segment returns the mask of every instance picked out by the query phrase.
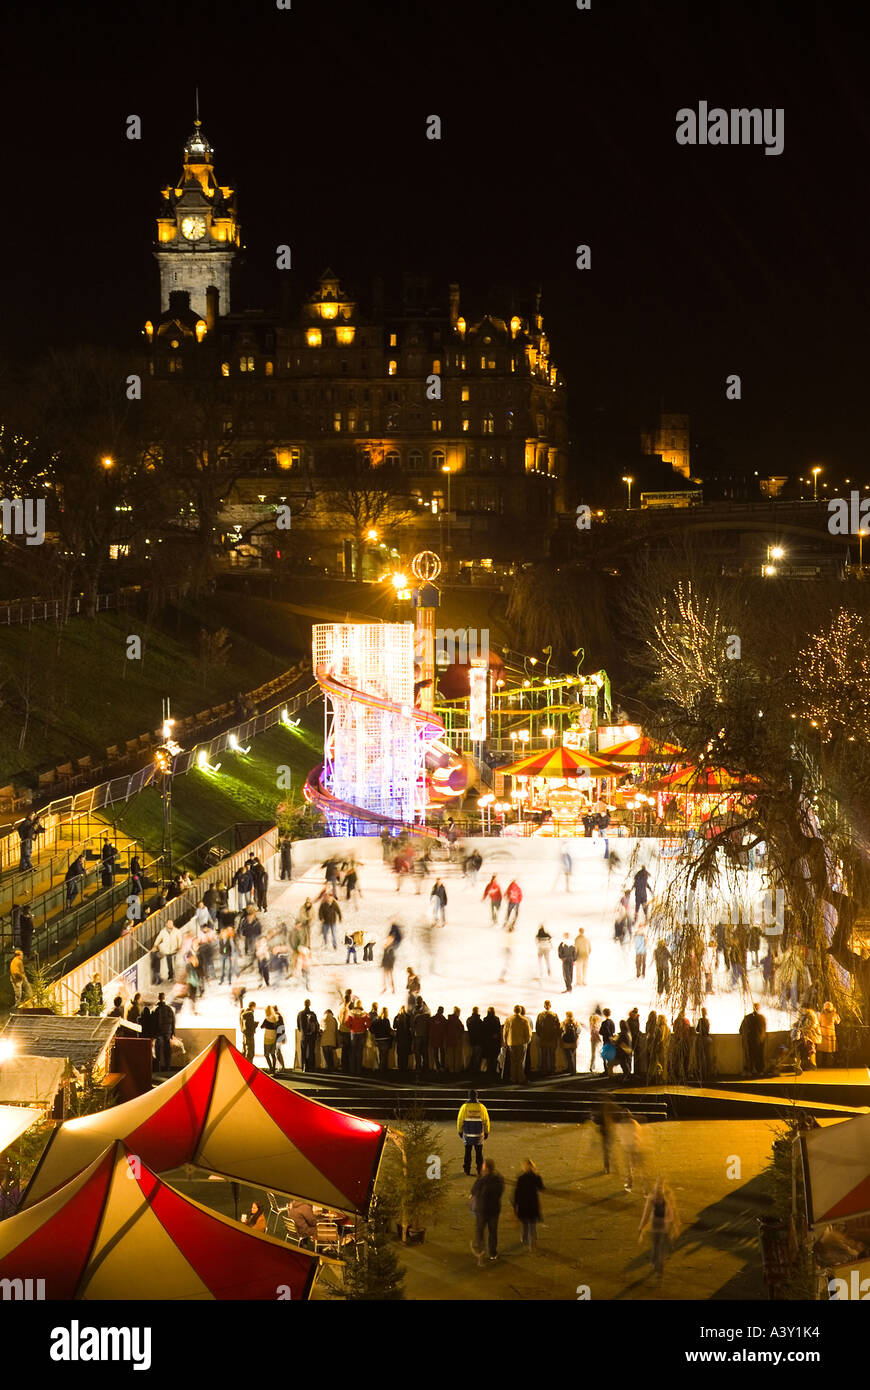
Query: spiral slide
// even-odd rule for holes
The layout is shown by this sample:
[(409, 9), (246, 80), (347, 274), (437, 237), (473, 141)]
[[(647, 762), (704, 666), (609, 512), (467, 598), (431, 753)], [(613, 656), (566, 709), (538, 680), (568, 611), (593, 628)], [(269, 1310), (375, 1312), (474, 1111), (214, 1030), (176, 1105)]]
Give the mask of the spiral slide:
[[(426, 743), (425, 759), (427, 771), (427, 807), (440, 807), (455, 799), (465, 789), (467, 774), (463, 759), (438, 737), (444, 732), (444, 725), (439, 717), (417, 707), (410, 710), (381, 696), (345, 685), (320, 664), (314, 674), (323, 694), (377, 710), (409, 713)], [(310, 771), (303, 792), (306, 800), (315, 805), (328, 816), (352, 818), (379, 825), (397, 826), (395, 818), (357, 806), (337, 798), (322, 785), (323, 764)], [(403, 828), (412, 830), (420, 828), (409, 824)]]

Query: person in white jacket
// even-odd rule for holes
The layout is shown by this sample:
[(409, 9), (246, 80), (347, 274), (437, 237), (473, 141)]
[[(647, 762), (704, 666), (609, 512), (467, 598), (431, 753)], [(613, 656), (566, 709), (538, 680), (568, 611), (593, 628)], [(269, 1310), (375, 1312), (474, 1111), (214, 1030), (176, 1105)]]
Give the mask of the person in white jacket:
[(174, 921), (169, 918), (155, 940), (154, 947), (167, 962), (167, 980), (171, 981), (175, 979), (174, 969), (176, 956), (182, 945), (182, 933), (175, 925)]

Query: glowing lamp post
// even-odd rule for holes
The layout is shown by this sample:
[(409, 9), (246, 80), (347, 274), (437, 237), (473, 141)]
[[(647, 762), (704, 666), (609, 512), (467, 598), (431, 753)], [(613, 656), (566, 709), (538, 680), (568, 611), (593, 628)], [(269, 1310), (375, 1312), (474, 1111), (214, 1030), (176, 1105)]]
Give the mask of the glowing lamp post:
[(818, 474), (822, 471), (820, 467), (816, 466), (811, 471), (813, 479), (813, 500), (817, 501)]
[(627, 509), (631, 510), (631, 488), (634, 481), (633, 477), (624, 475), (621, 480), (627, 485)]

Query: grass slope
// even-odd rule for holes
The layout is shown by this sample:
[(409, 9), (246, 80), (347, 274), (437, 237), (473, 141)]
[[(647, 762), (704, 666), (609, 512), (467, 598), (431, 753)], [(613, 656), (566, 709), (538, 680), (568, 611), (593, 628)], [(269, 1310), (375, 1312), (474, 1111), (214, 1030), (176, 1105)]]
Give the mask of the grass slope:
[[(315, 706), (309, 713), (309, 726), (291, 730), (278, 725), (255, 740), (248, 755), (227, 752), (220, 757), (220, 772), (211, 774), (195, 769), (174, 781), (172, 795), (172, 837), (175, 860), (233, 823), (260, 820), (274, 822), (277, 804), (289, 797), (299, 799), (306, 776), (322, 757), (322, 736)], [(157, 789), (149, 788), (120, 808), (114, 822), (129, 835), (142, 839), (154, 854), (160, 851), (162, 839), (162, 799)], [(291, 768), (291, 788), (278, 787), (279, 767)]]

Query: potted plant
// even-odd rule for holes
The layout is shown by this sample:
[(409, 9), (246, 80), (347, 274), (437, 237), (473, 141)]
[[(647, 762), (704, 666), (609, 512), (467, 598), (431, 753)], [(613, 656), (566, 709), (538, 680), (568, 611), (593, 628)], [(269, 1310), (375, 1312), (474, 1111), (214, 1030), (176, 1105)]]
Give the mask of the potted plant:
[(443, 1158), (443, 1144), (436, 1127), (425, 1119), (421, 1108), (415, 1105), (409, 1112), (398, 1114), (398, 1123), (389, 1126), (388, 1136), (393, 1146), (386, 1177), (385, 1186), (391, 1205), (395, 1208), (398, 1234), (404, 1244), (423, 1243), (427, 1222), (436, 1219), (446, 1195), (444, 1179), (447, 1166)]

